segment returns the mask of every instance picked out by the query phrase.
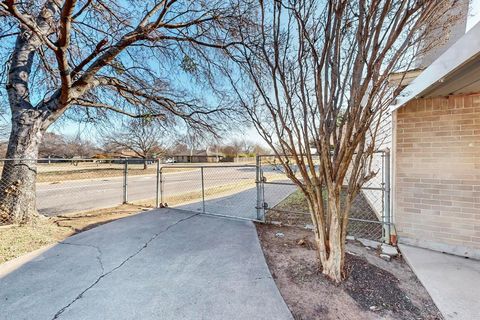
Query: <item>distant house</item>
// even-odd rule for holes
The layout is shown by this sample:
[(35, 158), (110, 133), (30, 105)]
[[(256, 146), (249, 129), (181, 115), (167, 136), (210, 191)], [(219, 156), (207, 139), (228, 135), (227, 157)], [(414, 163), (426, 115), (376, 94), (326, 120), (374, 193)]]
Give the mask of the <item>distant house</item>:
[(225, 156), (221, 153), (212, 152), (206, 148), (205, 150), (191, 150), (188, 154), (184, 153), (174, 154), (169, 157), (172, 158), (178, 163), (205, 163), (210, 162), (208, 163), (220, 162), (224, 160)]
[(400, 242), (468, 257), (480, 259), (480, 24), (477, 24), (434, 61), (405, 88), (405, 95), (392, 110), (392, 166), (393, 216)]
[(147, 161), (138, 155), (138, 154), (131, 150), (124, 149), (120, 149), (115, 151), (107, 153), (97, 153), (91, 158), (99, 161), (112, 160), (113, 163), (124, 163), (126, 161), (131, 164), (140, 164), (145, 163), (149, 164), (153, 163), (155, 158), (148, 158)]
[(142, 159), (135, 152), (128, 150), (118, 150), (116, 151), (104, 153), (98, 153), (93, 156), (92, 159), (96, 159), (100, 160), (105, 159)]

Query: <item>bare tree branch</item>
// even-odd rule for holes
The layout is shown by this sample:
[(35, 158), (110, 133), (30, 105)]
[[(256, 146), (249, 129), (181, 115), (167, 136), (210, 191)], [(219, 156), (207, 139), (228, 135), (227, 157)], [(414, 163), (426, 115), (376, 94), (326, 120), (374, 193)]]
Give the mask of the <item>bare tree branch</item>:
[[(371, 168), (373, 154), (381, 138), (379, 129), (391, 103), (401, 91), (401, 87), (387, 82), (390, 74), (410, 70), (415, 57), (422, 47), (433, 47), (445, 34), (455, 17), (451, 10), (451, 1), (371, 1), (367, 0), (355, 1), (273, 0), (258, 2), (258, 11), (251, 13), (250, 24), (239, 24), (237, 32), (244, 46), (229, 51), (242, 72), (238, 80), (231, 76), (230, 82), (259, 133), (273, 150), (288, 176), (303, 192), (309, 204), (323, 272), (335, 281), (341, 281), (344, 263), (344, 247), (350, 208), (361, 187), (377, 174)], [(346, 201), (340, 201), (341, 195), (346, 192)], [(439, 35), (435, 40), (430, 34)], [(298, 168), (298, 175), (293, 168)]]

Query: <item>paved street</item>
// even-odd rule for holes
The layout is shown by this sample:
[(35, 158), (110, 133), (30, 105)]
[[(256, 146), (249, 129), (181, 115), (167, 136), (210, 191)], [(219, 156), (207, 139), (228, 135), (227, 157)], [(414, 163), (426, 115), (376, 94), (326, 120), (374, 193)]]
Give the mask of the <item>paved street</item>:
[(170, 209), (159, 209), (115, 221), (73, 236), (42, 252), (8, 262), (0, 266), (0, 319), (83, 319), (258, 319), (293, 319), (276, 286), (267, 266), (252, 222), (199, 215), (193, 212)]
[[(55, 215), (99, 208), (113, 207), (122, 203), (123, 199), (123, 177), (110, 177), (105, 179), (100, 178), (89, 180), (75, 180), (58, 183), (41, 183), (37, 185), (37, 205), (40, 213), (47, 215)], [(207, 196), (206, 207), (206, 212), (236, 215), (247, 218), (256, 218), (256, 210), (255, 167), (230, 167), (204, 167), (204, 181), (205, 189), (211, 189), (219, 186), (219, 193), (222, 186), (233, 186), (231, 190), (227, 190), (228, 196), (217, 197), (213, 195)], [(172, 172), (165, 168), (164, 179), (164, 190), (166, 199), (179, 194), (196, 192), (197, 194), (190, 204), (181, 206), (186, 209), (196, 211), (201, 210), (201, 173), (199, 168), (189, 171)], [(135, 201), (155, 198), (156, 188), (156, 175), (147, 175), (145, 176), (128, 176), (128, 201)], [(293, 192), (295, 188), (291, 186), (280, 186), (266, 185), (264, 192), (265, 198), (271, 207)], [(237, 191), (234, 186), (238, 184)]]
[[(123, 200), (123, 177), (109, 177), (104, 179), (99, 178), (88, 180), (75, 180), (56, 183), (41, 183), (37, 185), (37, 205), (40, 213), (47, 215), (54, 215), (98, 208), (112, 207), (121, 204)], [(169, 195), (190, 191), (201, 191), (200, 173), (199, 169), (181, 172), (170, 172), (166, 168), (165, 173), (165, 189)], [(213, 168), (205, 170), (205, 176), (209, 179), (208, 186), (216, 186), (232, 182), (232, 178), (239, 182), (243, 179), (255, 179), (255, 172), (248, 168), (227, 168)], [(148, 175), (144, 176), (128, 176), (128, 201), (134, 201), (155, 198), (156, 180), (156, 175)]]
[[(37, 205), (39, 212), (45, 215), (55, 215), (98, 208), (110, 207), (122, 204), (123, 198), (122, 192), (123, 180), (120, 176), (113, 178), (87, 180), (74, 180), (51, 184), (41, 183), (37, 185)], [(146, 195), (142, 198), (154, 198), (155, 194), (155, 176), (136, 176), (130, 178), (128, 182), (132, 184), (131, 193), (131, 200), (140, 199), (139, 196)]]

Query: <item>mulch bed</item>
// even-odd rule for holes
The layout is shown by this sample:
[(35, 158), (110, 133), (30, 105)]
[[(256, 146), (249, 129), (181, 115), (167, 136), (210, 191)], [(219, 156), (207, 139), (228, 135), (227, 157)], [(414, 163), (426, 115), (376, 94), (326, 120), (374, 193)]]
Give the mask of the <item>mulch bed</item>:
[(430, 297), (413, 273), (401, 258), (389, 262), (382, 260), (374, 250), (370, 250), (354, 242), (347, 244), (346, 266), (347, 279), (338, 286), (323, 276), (319, 267), (312, 232), (301, 228), (276, 226), (263, 224), (257, 224), (257, 230), (268, 265), (280, 291), (291, 311), (295, 319), (443, 319)]

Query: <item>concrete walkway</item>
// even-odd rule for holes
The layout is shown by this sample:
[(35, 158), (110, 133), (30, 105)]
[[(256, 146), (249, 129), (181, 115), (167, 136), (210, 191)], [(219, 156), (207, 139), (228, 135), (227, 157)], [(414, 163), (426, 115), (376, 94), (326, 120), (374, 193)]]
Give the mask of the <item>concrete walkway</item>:
[[(251, 188), (246, 190), (234, 193), (230, 195), (212, 199), (207, 199), (205, 202), (205, 210), (207, 213), (220, 214), (249, 219), (257, 219), (256, 204), (257, 192), (256, 188)], [(264, 184), (263, 194), (264, 198), (271, 208), (273, 207), (295, 191), (297, 187), (293, 185), (280, 185)], [(202, 200), (197, 202), (183, 205), (174, 206), (176, 208), (198, 212), (202, 212), (203, 208)]]
[(446, 319), (476, 320), (480, 318), (480, 261), (468, 259), (425, 249), (400, 244), (399, 247), (407, 262), (431, 296), (435, 303)]
[(115, 221), (71, 237), (23, 264), (21, 259), (0, 266), (0, 319), (293, 319), (278, 290), (269, 272), (252, 222), (212, 217), (174, 209), (160, 209)]

